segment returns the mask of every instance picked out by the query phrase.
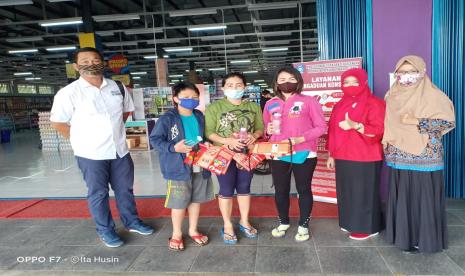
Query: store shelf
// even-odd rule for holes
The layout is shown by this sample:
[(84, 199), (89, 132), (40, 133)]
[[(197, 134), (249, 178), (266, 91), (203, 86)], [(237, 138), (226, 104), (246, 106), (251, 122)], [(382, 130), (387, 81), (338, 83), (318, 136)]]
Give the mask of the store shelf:
[[(155, 124), (155, 120), (150, 120), (146, 121), (128, 121), (125, 123), (126, 131), (126, 140), (128, 147), (130, 151), (150, 151), (152, 148), (149, 142), (149, 135), (153, 128)], [(142, 144), (143, 146), (138, 146)]]

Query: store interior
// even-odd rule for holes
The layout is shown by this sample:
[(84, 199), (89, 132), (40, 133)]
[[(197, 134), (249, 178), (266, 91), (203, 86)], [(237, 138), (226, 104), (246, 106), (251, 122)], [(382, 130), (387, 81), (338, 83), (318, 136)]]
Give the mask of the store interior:
[[(54, 96), (58, 90), (79, 77), (72, 67), (74, 51), (87, 43), (81, 33), (93, 33), (92, 43), (103, 52), (106, 63), (106, 77), (122, 81), (131, 92), (137, 110), (126, 124), (129, 146), (136, 165), (135, 194), (141, 196), (163, 196), (166, 191), (159, 169), (157, 154), (149, 145), (147, 138), (157, 118), (172, 106), (170, 86), (180, 81), (190, 81), (197, 84), (202, 94), (202, 106), (224, 97), (221, 88), (221, 79), (227, 72), (242, 72), (247, 78), (246, 99), (260, 104), (260, 92), (270, 89), (272, 79), (278, 68), (297, 62), (312, 61), (318, 57), (316, 3), (312, 0), (288, 1), (200, 0), (123, 0), (119, 1), (97, 0), (66, 1), (54, 0), (40, 1), (16, 0), (0, 2), (0, 61), (0, 128), (2, 132), (2, 143), (0, 147), (0, 198), (62, 198), (85, 197), (86, 188), (77, 167), (69, 142), (50, 127), (49, 118)], [(256, 175), (251, 191), (256, 194), (269, 194), (273, 192), (269, 175)]]

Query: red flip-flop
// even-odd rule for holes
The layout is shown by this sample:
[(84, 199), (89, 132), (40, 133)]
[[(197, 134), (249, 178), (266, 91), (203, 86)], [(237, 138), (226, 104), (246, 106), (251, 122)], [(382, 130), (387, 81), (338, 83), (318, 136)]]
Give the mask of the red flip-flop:
[[(182, 251), (186, 248), (184, 248), (184, 243), (182, 237), (180, 240), (171, 238), (169, 238), (169, 242), (168, 244), (169, 250), (176, 251)], [(178, 247), (176, 248), (171, 246), (174, 245)]]
[(208, 244), (208, 240), (205, 242), (202, 241), (203, 238), (208, 238), (208, 236), (201, 234), (197, 235), (191, 236), (189, 237), (199, 246), (203, 246), (207, 244)]

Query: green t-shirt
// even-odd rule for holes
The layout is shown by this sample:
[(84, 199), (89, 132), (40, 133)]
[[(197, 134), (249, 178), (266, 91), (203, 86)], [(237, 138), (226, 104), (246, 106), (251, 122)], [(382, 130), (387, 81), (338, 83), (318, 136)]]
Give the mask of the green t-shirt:
[[(235, 132), (239, 132), (241, 127), (246, 127), (248, 132), (252, 133), (258, 130), (264, 131), (264, 127), (261, 109), (259, 105), (253, 102), (243, 102), (239, 105), (234, 105), (225, 98), (217, 101), (207, 106), (205, 116), (205, 133), (208, 138), (211, 134), (215, 133), (222, 137), (230, 137)], [(219, 145), (217, 142), (215, 145)]]
[(185, 135), (185, 140), (187, 141), (191, 140), (192, 141), (197, 142), (198, 136), (201, 136), (197, 119), (196, 119), (195, 115), (185, 116), (181, 115), (181, 118)]

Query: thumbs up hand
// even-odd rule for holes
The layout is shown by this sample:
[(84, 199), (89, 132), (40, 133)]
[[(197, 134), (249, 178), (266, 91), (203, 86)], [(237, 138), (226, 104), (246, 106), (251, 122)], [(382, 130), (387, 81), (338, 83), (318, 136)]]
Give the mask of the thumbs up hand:
[(345, 115), (345, 120), (340, 122), (339, 123), (339, 127), (346, 131), (352, 129), (357, 129), (357, 127), (359, 123), (352, 121), (349, 116), (348, 112), (347, 111)]

